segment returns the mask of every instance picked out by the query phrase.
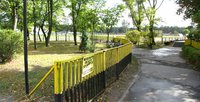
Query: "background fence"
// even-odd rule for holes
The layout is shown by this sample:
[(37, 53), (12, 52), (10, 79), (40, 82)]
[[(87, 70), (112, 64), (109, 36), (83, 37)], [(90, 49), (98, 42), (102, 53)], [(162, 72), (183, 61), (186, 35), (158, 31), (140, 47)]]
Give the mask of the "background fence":
[(92, 99), (103, 91), (106, 87), (112, 83), (117, 79), (119, 75), (131, 61), (131, 57), (132, 45), (129, 41), (121, 38), (115, 38), (114, 41), (123, 44), (120, 46), (101, 51), (81, 57), (71, 59), (64, 61), (56, 61), (54, 65), (54, 88), (55, 100), (57, 101), (78, 102), (84, 102), (88, 101)]
[(198, 41), (191, 40), (187, 39), (189, 40), (185, 40), (185, 45), (190, 45), (194, 47), (195, 48), (200, 49), (200, 42)]

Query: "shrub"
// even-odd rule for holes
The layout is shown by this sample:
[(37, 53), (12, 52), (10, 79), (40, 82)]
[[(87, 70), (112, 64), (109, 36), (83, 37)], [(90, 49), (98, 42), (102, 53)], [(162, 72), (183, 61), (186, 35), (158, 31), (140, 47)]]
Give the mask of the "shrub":
[(90, 52), (94, 52), (95, 50), (95, 46), (96, 44), (91, 42), (91, 40), (88, 41), (87, 50)]
[(134, 44), (136, 44), (140, 42), (141, 32), (137, 30), (131, 30), (133, 31), (129, 31), (126, 33), (126, 37)]
[(198, 30), (194, 30), (194, 31), (190, 33), (187, 37), (188, 37), (188, 39), (199, 41), (200, 41), (200, 31)]
[(80, 50), (82, 51), (86, 51), (87, 49), (87, 45), (88, 37), (85, 31), (83, 31), (82, 34), (81, 39), (81, 43), (79, 47)]
[(16, 53), (18, 53), (22, 51), (23, 42), (22, 38), (22, 34), (11, 30), (0, 30), (0, 43), (1, 41), (0, 46), (0, 63), (4, 63), (12, 59), (13, 55)]
[(85, 31), (83, 31), (82, 34), (81, 39), (81, 43), (79, 47), (80, 50), (85, 52), (86, 51), (94, 52), (95, 50), (95, 44), (92, 44), (91, 40), (89, 39)]
[(188, 45), (184, 46), (182, 48), (182, 53), (185, 58), (189, 60), (189, 62), (193, 64), (198, 68), (199, 68), (198, 71), (200, 68), (200, 50)]

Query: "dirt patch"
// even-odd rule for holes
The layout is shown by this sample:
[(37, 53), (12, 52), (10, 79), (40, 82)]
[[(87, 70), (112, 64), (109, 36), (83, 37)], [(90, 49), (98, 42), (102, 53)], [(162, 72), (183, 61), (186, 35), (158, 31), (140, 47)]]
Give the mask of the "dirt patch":
[(132, 83), (136, 81), (133, 81), (137, 79), (137, 75), (140, 73), (139, 64), (139, 63), (135, 57), (132, 57), (132, 63), (129, 65), (128, 66), (122, 73), (117, 81), (110, 85), (101, 96), (99, 96), (97, 100), (100, 102), (116, 102), (120, 100), (120, 99), (127, 90)]

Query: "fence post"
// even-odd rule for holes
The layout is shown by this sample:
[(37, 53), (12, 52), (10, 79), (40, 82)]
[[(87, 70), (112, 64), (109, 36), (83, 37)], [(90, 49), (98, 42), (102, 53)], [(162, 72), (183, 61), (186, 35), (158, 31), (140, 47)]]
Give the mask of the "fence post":
[(119, 47), (117, 47), (117, 57), (116, 70), (116, 78), (118, 81), (119, 77), (119, 71), (118, 73), (119, 68), (117, 67), (121, 67), (119, 65)]
[(104, 80), (103, 84), (104, 86), (102, 87), (106, 88), (106, 52), (105, 54), (106, 51), (104, 49), (103, 54), (103, 64), (104, 66), (103, 77), (104, 75), (103, 80)]
[(54, 66), (55, 64), (54, 71), (54, 90), (55, 98), (55, 102), (63, 102), (63, 94), (62, 96), (63, 92), (63, 67), (61, 62), (55, 62)]

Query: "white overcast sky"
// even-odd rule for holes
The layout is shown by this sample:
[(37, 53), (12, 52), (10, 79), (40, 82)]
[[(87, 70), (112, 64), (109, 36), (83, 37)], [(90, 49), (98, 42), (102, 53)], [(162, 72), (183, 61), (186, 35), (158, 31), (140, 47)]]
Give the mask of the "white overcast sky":
[[(183, 20), (183, 15), (177, 15), (176, 12), (179, 7), (175, 2), (175, 0), (165, 0), (163, 4), (159, 9), (156, 16), (160, 18), (161, 18), (162, 22), (159, 23), (158, 26), (173, 26), (186, 27), (190, 25), (191, 21), (192, 20)], [(108, 7), (112, 7), (118, 4), (124, 3), (121, 1), (123, 0), (107, 0), (106, 6)], [(118, 25), (119, 26), (121, 25), (122, 19), (124, 19), (129, 22), (130, 22), (130, 25), (132, 25), (132, 22), (130, 18), (128, 16), (129, 12), (128, 10), (123, 13), (123, 16), (125, 17), (122, 17)]]

